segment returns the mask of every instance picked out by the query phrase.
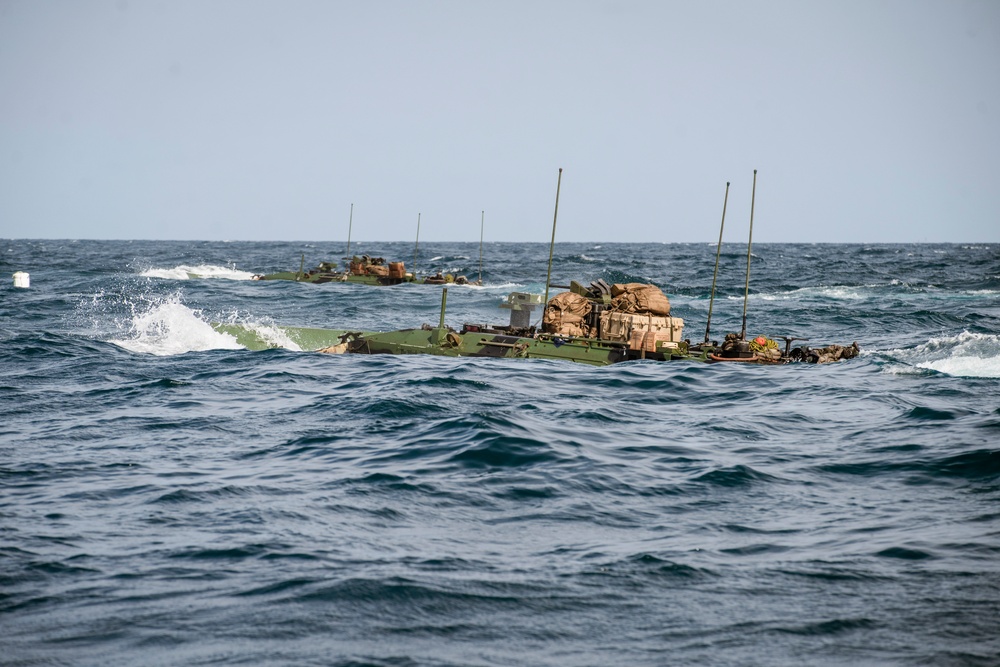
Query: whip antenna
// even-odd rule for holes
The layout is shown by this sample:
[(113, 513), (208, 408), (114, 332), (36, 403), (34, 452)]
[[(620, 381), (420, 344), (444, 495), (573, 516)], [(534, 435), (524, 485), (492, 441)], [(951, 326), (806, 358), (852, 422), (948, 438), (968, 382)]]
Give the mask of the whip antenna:
[(555, 238), (558, 209), (559, 194), (561, 185), (561, 177), (563, 169), (559, 168), (557, 184), (557, 188), (554, 214), (552, 230), (552, 236), (550, 244), (550, 251), (548, 263), (548, 269), (546, 282), (545, 295), (543, 303), (543, 309), (547, 305), (553, 257), (554, 242)]
[(705, 337), (704, 342), (708, 344), (710, 336), (710, 325), (715, 293), (717, 276), (721, 251), (721, 246), (723, 235), (724, 223), (728, 198), (729, 182), (727, 182), (726, 187), (719, 238), (717, 248), (717, 252), (713, 277), (706, 327)]
[(351, 203), (349, 222), (349, 230), (346, 253), (348, 261), (350, 261), (350, 255), (351, 235), (353, 216), (353, 203)]
[(418, 247), (419, 242), (420, 220), (420, 213), (418, 213), (418, 220), (416, 236), (414, 253), (413, 268), (413, 275), (416, 279), (416, 270)]
[(740, 340), (746, 340), (746, 316), (750, 274), (752, 235), (755, 195), (755, 190), (757, 170), (754, 170), (750, 221), (750, 228), (748, 241), (747, 262), (744, 303), (743, 308), (741, 336)]

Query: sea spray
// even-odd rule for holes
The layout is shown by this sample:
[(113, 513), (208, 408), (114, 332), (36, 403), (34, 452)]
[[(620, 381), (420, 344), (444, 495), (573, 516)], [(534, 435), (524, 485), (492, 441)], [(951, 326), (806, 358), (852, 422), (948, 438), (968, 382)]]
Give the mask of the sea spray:
[(301, 346), (291, 339), (285, 330), (268, 317), (250, 316), (235, 311), (219, 319), (219, 323), (239, 327), (253, 333), (258, 338), (270, 347), (284, 349), (297, 352), (302, 351)]
[(206, 264), (194, 265), (196, 266), (182, 265), (171, 268), (149, 268), (141, 271), (139, 276), (173, 280), (208, 279), (247, 280), (252, 280), (255, 274), (245, 271), (238, 270), (233, 267), (228, 267)]
[(906, 373), (908, 369), (925, 369), (957, 377), (1000, 377), (1000, 336), (996, 335), (963, 331), (957, 335), (932, 338), (923, 344), (908, 348), (890, 350), (881, 354), (903, 365), (890, 367), (891, 372)]
[(135, 313), (130, 323), (125, 337), (108, 341), (133, 352), (164, 356), (216, 349), (242, 349), (233, 336), (216, 331), (206, 320), (202, 319), (200, 311), (194, 311), (176, 300), (170, 300), (154, 306), (148, 310)]

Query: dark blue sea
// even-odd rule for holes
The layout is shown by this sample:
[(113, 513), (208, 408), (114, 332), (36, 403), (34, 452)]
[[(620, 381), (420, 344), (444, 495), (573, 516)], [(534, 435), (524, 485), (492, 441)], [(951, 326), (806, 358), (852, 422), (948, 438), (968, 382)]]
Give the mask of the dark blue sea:
[[(810, 345), (859, 343), (860, 358), (828, 365), (756, 366), (640, 361), (599, 368), (554, 361), (316, 354), (282, 347), (260, 352), (244, 350), (207, 323), (235, 322), (279, 333), (283, 325), (387, 330), (437, 322), (442, 288), (250, 281), (252, 275), (341, 257), (344, 243), (299, 243), (1, 240), (0, 250), (0, 496), (0, 664), (9, 665), (316, 665), (350, 667), (741, 665), (1000, 665), (1000, 245), (754, 245), (747, 315), (749, 335), (808, 337)], [(666, 291), (691, 340), (703, 339), (715, 257), (715, 244), (557, 243), (552, 281), (654, 282)], [(548, 245), (485, 244), (482, 286), (453, 286), (448, 293), (447, 323), (506, 321), (498, 303), (510, 291), (544, 292)], [(723, 246), (711, 337), (740, 330), (746, 266), (745, 245)], [(421, 243), (416, 269), (479, 276), (479, 243)], [(364, 243), (351, 250), (414, 263), (411, 243)], [(13, 287), (14, 271), (30, 273), (30, 288)]]

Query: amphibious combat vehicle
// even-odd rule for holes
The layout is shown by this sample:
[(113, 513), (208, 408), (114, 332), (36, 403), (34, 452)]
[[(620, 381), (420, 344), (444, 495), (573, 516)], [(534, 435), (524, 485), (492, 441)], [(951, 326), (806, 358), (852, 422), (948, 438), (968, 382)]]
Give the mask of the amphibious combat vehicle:
[(316, 267), (308, 271), (304, 270), (304, 255), (299, 270), (255, 275), (253, 280), (283, 280), (312, 283), (345, 282), (373, 285), (397, 285), (403, 283), (428, 284), (469, 284), (468, 279), (464, 276), (455, 276), (438, 272), (436, 275), (418, 278), (411, 272), (407, 272), (403, 262), (386, 262), (385, 258), (362, 255), (351, 257), (345, 270), (339, 270), (333, 262), (322, 262)]
[[(818, 349), (791, 345), (795, 338), (759, 336), (749, 341), (730, 333), (723, 342), (709, 341), (695, 343), (683, 338), (683, 319), (655, 313), (642, 305), (656, 300), (656, 286), (635, 284), (610, 286), (599, 280), (586, 287), (574, 281), (567, 292), (555, 295), (546, 306), (541, 330), (531, 324), (532, 315), (542, 304), (542, 295), (519, 292), (510, 293), (499, 307), (510, 310), (510, 321), (507, 325), (465, 324), (458, 330), (445, 325), (447, 288), (443, 289), (439, 324), (385, 332), (295, 328), (281, 328), (285, 335), (303, 350), (337, 354), (426, 354), (439, 356), (535, 359), (556, 359), (600, 366), (638, 359), (661, 361), (682, 360), (768, 364), (799, 362), (823, 363), (858, 356), (858, 343), (848, 346), (833, 345)], [(279, 346), (243, 326), (215, 324), (217, 330), (234, 336), (239, 343), (250, 349), (265, 349)], [(634, 296), (645, 291), (652, 300)], [(783, 349), (776, 340), (784, 340)]]
[[(458, 331), (445, 325), (447, 288), (443, 289), (439, 325), (383, 332), (312, 329), (284, 329), (289, 339), (302, 349), (335, 354), (423, 354), (458, 357), (527, 358), (558, 359), (594, 365), (605, 365), (638, 359), (777, 364), (801, 361), (820, 363), (852, 358), (860, 352), (856, 342), (849, 346), (833, 345), (817, 349), (791, 345), (797, 338), (781, 336), (783, 350), (774, 337), (760, 336), (748, 340), (746, 332), (754, 206), (757, 170), (754, 170), (741, 333), (728, 333), (722, 343), (710, 340), (711, 315), (715, 294), (729, 186), (727, 182), (704, 340), (695, 344), (683, 337), (684, 320), (671, 316), (669, 300), (655, 284), (632, 283), (609, 285), (600, 279), (586, 286), (574, 281), (568, 286), (551, 285), (551, 276), (562, 169), (559, 168), (545, 296), (514, 292), (500, 306), (511, 311), (509, 325), (464, 324)], [(347, 281), (355, 273), (369, 280), (368, 266), (380, 266), (385, 260), (353, 259), (348, 272), (339, 274), (320, 266), (319, 272), (274, 274), (259, 279), (307, 280), (311, 282)], [(277, 346), (244, 328), (231, 325), (214, 325), (219, 331), (234, 335), (239, 343), (253, 350)], [(388, 278), (402, 282), (408, 275), (401, 263), (388, 265)], [(531, 313), (544, 304), (541, 331), (531, 324)], [(548, 300), (549, 286), (569, 289)]]

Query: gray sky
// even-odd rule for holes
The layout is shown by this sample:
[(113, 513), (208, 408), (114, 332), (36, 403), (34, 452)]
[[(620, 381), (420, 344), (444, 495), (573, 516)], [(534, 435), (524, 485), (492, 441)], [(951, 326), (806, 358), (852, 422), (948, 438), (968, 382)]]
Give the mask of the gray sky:
[(354, 240), (412, 240), (421, 213), (421, 241), (478, 241), (481, 210), (485, 210), (487, 241), (549, 241), (558, 168), (563, 168), (558, 241), (715, 241), (727, 182), (731, 181), (725, 239), (744, 240), (749, 219), (753, 168), (758, 170), (754, 241), (837, 242), (1000, 241), (1000, 2), (948, 0), (706, 2), (520, 1), (0, 0), (0, 237), (246, 240), (345, 240), (350, 206), (354, 202)]

